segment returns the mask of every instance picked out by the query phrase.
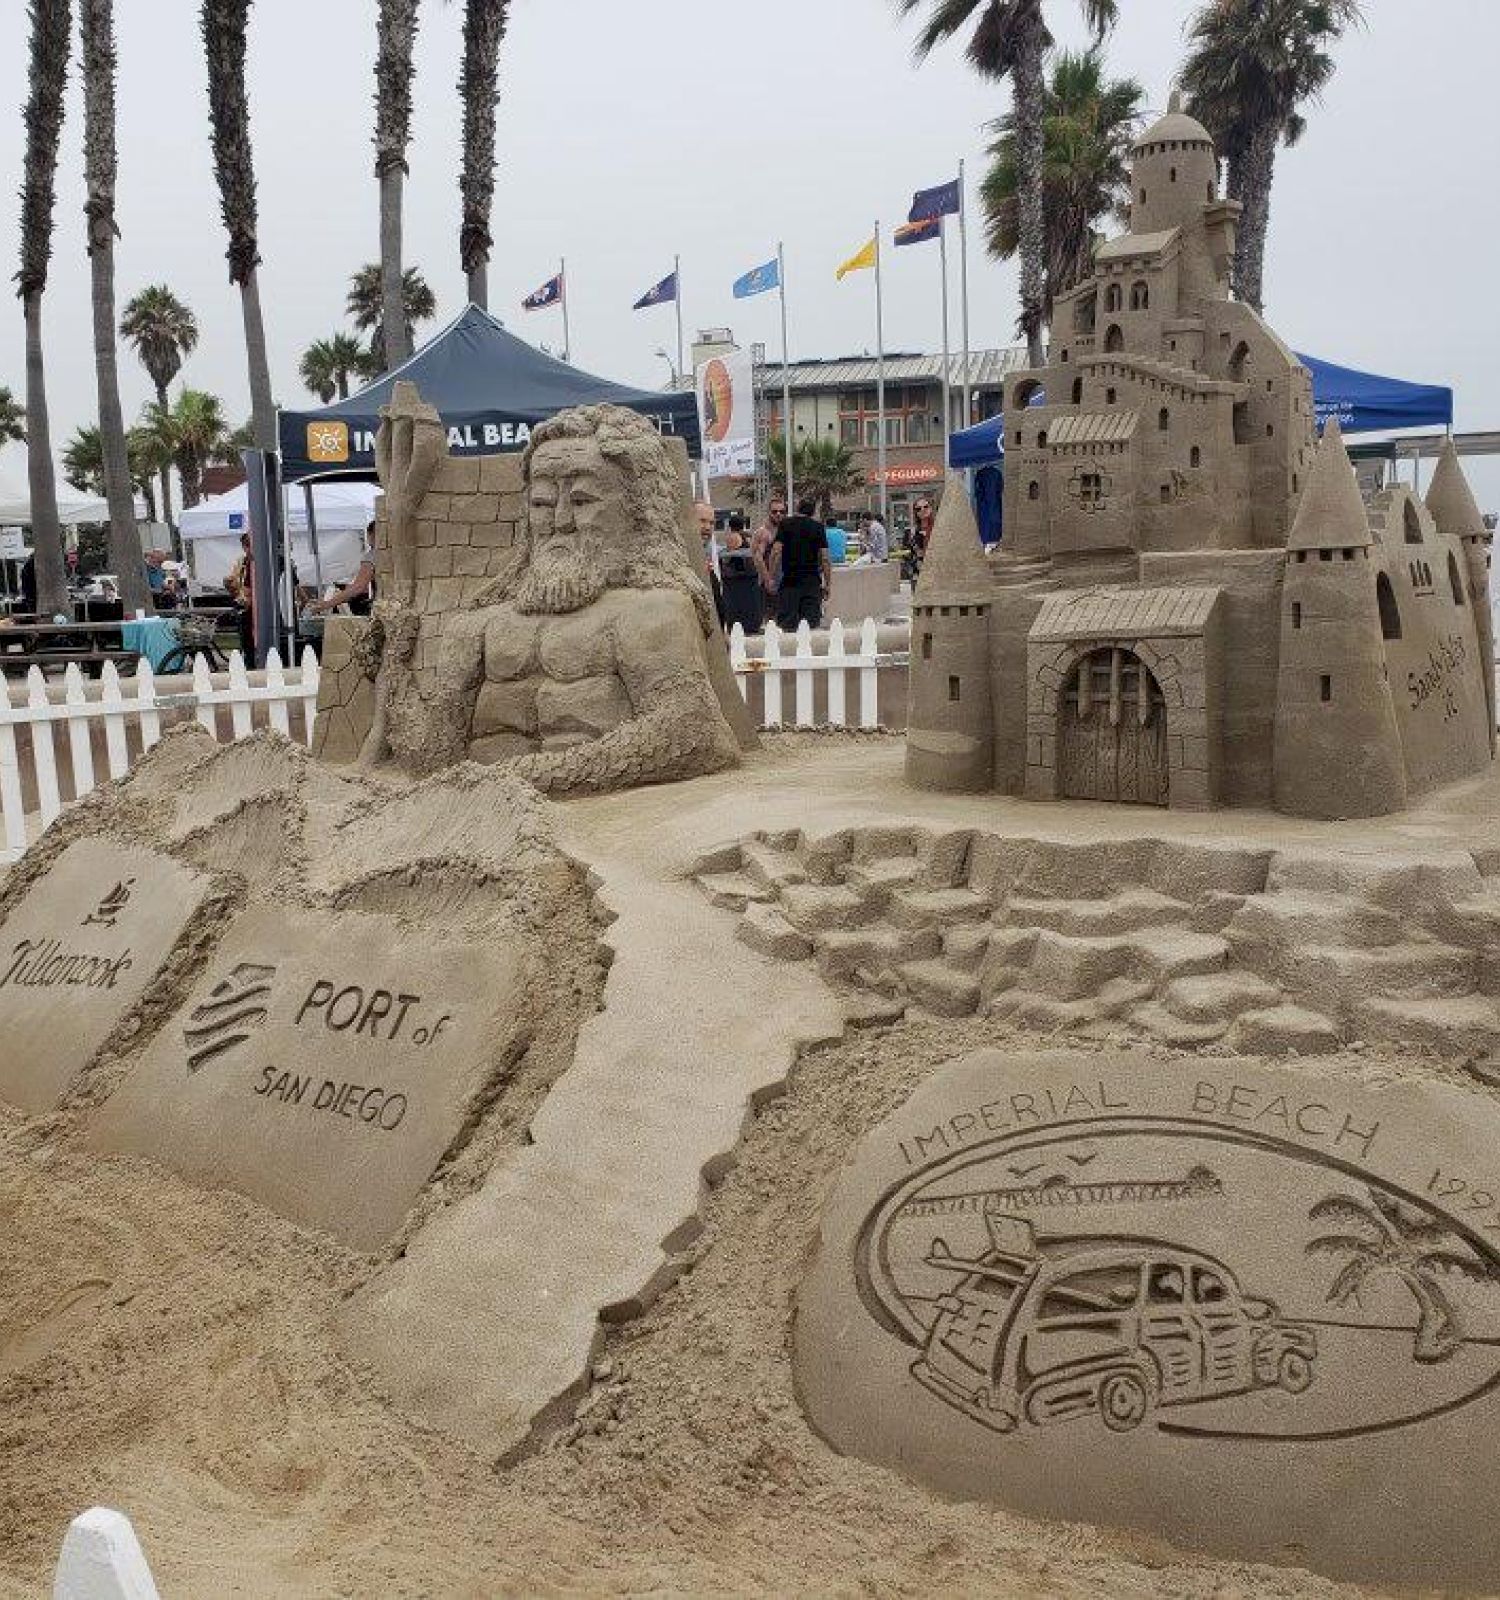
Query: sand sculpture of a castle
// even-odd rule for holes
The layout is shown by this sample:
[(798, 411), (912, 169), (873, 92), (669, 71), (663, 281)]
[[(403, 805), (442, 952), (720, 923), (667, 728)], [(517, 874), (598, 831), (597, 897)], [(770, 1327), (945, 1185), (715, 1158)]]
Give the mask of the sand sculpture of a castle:
[(1363, 503), (1335, 422), (1317, 440), (1310, 374), (1251, 308), (1229, 297), (1239, 204), (1218, 197), (1216, 152), (1207, 131), (1174, 103), (1133, 149), (1131, 231), (1099, 247), (1093, 277), (1057, 299), (1049, 365), (1006, 380), (1004, 536), (998, 556), (984, 557), (964, 494), (948, 492), (914, 603), (907, 773), (919, 786), (1200, 807), (1250, 804), (1318, 818), (1386, 814), (1426, 790), (1485, 769), (1493, 757), (1495, 719), (1488, 533), (1450, 445), (1424, 500), (1399, 485)]

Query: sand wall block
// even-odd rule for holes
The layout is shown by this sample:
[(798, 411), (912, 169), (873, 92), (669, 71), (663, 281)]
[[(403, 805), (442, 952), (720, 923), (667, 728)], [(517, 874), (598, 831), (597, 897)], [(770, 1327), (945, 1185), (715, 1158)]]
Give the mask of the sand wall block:
[(999, 1501), (1027, 1515), (1128, 1527), (1234, 1559), (1291, 1563), (1348, 1581), (1448, 1591), (1492, 1588), (1500, 1547), (1489, 1466), (1500, 1415), (1500, 1201), (1493, 1183), (1500, 1113), (1492, 1097), (1427, 1080), (1373, 1088), (1347, 1062), (1290, 1069), (1252, 1058), (1170, 1061), (1124, 1052), (1004, 1054), (989, 1049), (936, 1068), (903, 1107), (865, 1136), (844, 1169), (823, 1216), (817, 1254), (799, 1290), (793, 1339), (797, 1392), (812, 1425), (836, 1449), (908, 1475), (949, 1498)]
[(0, 927), (0, 1095), (33, 1114), (52, 1110), (80, 1071), (149, 986), (207, 892), (209, 879), (151, 850), (93, 837), (73, 843), (29, 890)]
[(158, 1592), (145, 1557), (128, 1517), (106, 1507), (94, 1507), (74, 1519), (65, 1535), (54, 1580), (53, 1600), (157, 1600)]
[(389, 1238), (466, 1120), (471, 1103), (507, 1052), (521, 988), (520, 949), (493, 940), (482, 946), (429, 934), (416, 941), (392, 918), (354, 912), (320, 914), (266, 907), (240, 917), (182, 1006), (96, 1117), (90, 1139), (104, 1149), (156, 1159), (193, 1179), (232, 1185), (299, 1223), (327, 1230), (359, 1249), (376, 1250)]

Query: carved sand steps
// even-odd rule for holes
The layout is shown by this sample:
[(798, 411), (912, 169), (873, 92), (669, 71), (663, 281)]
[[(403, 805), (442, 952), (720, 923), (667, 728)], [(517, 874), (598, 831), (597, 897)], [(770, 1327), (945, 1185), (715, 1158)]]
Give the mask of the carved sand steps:
[(909, 1004), (940, 1016), (994, 1015), (1043, 1030), (1121, 1028), (1186, 1049), (1221, 1043), (1238, 1052), (1317, 1054), (1360, 1037), (1475, 1060), (1500, 1052), (1500, 887), (1500, 849), (1482, 863), (1466, 853), (1285, 852), (1160, 840), (1069, 843), (893, 825), (808, 837), (796, 833), (756, 836), (704, 857), (696, 878), (704, 895), (740, 915), (739, 937), (753, 949), (788, 960), (814, 959), (826, 980), (877, 996), (879, 1016)]

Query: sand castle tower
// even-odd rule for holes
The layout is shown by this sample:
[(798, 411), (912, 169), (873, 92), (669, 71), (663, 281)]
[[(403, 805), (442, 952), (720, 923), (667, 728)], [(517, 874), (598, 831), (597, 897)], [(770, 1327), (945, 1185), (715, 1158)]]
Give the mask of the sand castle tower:
[(1218, 160), (1212, 139), (1202, 124), (1183, 112), (1180, 93), (1172, 92), (1167, 114), (1148, 129), (1132, 150), (1130, 224), (1133, 236), (1160, 233), (1198, 221), (1204, 205), (1217, 198)]
[(1388, 578), (1376, 571), (1368, 520), (1336, 420), (1328, 422), (1288, 540), (1282, 602), (1281, 647), (1274, 739), (1274, 789), (1276, 809), (1293, 814), (1329, 819), (1384, 814), (1403, 808), (1407, 793), (1402, 747), (1387, 672), (1382, 620), (1395, 608)]
[(962, 474), (949, 474), (914, 600), (906, 765), (908, 778), (922, 786), (948, 790), (976, 791), (991, 788), (994, 740), (990, 677), (989, 618), (993, 583)]
[(1491, 533), (1487, 530), (1450, 438), (1441, 455), (1425, 501), (1439, 533), (1461, 545), (1466, 559), (1468, 599), (1474, 616), (1479, 643), (1488, 716), (1490, 747), (1493, 753), (1496, 741), (1495, 675), (1488, 665), (1494, 661), (1494, 633), (1489, 588)]

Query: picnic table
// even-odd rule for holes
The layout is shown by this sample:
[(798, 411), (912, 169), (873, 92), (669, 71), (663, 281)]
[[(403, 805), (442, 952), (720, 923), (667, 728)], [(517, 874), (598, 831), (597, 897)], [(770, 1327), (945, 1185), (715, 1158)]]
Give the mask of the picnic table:
[(48, 668), (78, 664), (92, 677), (98, 677), (106, 660), (118, 666), (131, 665), (137, 658), (137, 653), (124, 647), (122, 620), (65, 623), (35, 622), (16, 624), (0, 628), (0, 670), (7, 674), (25, 674), (33, 666)]

